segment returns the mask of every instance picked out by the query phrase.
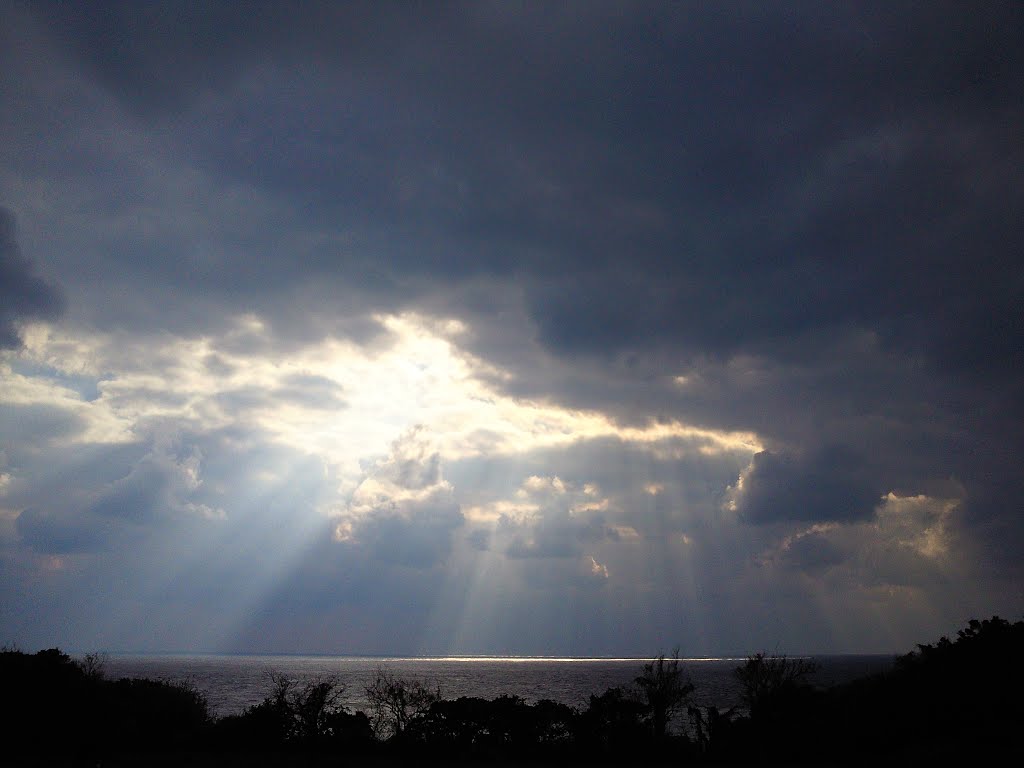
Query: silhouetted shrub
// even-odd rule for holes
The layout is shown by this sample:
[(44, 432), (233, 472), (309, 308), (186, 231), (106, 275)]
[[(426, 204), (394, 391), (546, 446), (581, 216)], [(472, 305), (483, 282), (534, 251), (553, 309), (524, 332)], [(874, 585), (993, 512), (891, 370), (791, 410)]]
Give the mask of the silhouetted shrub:
[(212, 721), (210, 710), (205, 696), (190, 683), (143, 679), (121, 679), (102, 685), (101, 705), (106, 743), (119, 748), (144, 749), (163, 751), (194, 747), (200, 743)]
[(644, 704), (622, 687), (608, 688), (602, 695), (590, 695), (588, 708), (579, 716), (577, 732), (579, 743), (591, 752), (618, 754), (625, 751), (629, 751), (646, 740), (647, 730), (643, 721), (646, 709)]
[(997, 616), (983, 621), (971, 620), (966, 628), (958, 631), (956, 641), (943, 636), (934, 644), (919, 645), (915, 651), (898, 658), (893, 670), (888, 674), (843, 686), (830, 693), (842, 718), (867, 731), (864, 748), (874, 751), (904, 749), (911, 744), (927, 744), (947, 755), (954, 753), (974, 753), (993, 744), (1009, 745), (1024, 715), (1021, 692), (1024, 687), (1024, 670), (1020, 661), (1024, 648), (1024, 622), (1010, 623)]
[(272, 691), (261, 703), (245, 710), (242, 714), (222, 718), (216, 725), (212, 739), (217, 746), (244, 749), (280, 749), (294, 747), (322, 749), (344, 746), (363, 748), (374, 740), (369, 719), (364, 713), (349, 713), (341, 702), (346, 688), (333, 677), (317, 677), (304, 681), (298, 681), (272, 671), (269, 675)]
[(1020, 659), (1024, 648), (1024, 622), (1010, 623), (995, 617), (984, 621), (972, 620), (953, 642), (944, 636), (936, 644), (919, 645), (916, 651), (898, 658), (892, 670), (824, 690), (815, 690), (805, 684), (803, 670), (754, 656), (741, 669), (750, 716), (730, 725), (731, 754), (743, 754), (747, 759), (822, 762), (871, 759), (893, 762), (951, 762), (954, 758), (975, 763), (981, 756), (1021, 749), (1015, 733), (1024, 711), (1020, 694), (1024, 680)]
[[(0, 652), (0, 682), (3, 692), (0, 702), (0, 720), (7, 735), (5, 747), (16, 752), (47, 752), (62, 748), (67, 751), (78, 751), (92, 746), (96, 739), (96, 685), (71, 658), (57, 649), (47, 649), (32, 655), (11, 649)], [(57, 745), (53, 736), (56, 731), (62, 734), (61, 743)]]
[(437, 701), (424, 713), (412, 720), (406, 732), (407, 739), (428, 748), (430, 754), (440, 757), (485, 757), (554, 755), (564, 753), (571, 747), (577, 715), (574, 708), (546, 699), (532, 705), (515, 696), (503, 696), (489, 701), (473, 697)]
[(783, 696), (792, 696), (795, 692), (808, 686), (808, 678), (818, 670), (818, 664), (808, 659), (790, 658), (785, 655), (768, 655), (763, 652), (759, 652), (748, 657), (744, 664), (736, 668), (735, 675), (742, 687), (742, 698), (752, 716), (756, 716), (759, 710)]
[(645, 711), (656, 741), (664, 740), (670, 724), (675, 716), (686, 708), (689, 697), (695, 687), (680, 666), (678, 646), (668, 659), (663, 653), (655, 660), (644, 665), (642, 673), (634, 681), (645, 704)]
[(365, 687), (365, 694), (371, 706), (371, 720), (375, 732), (381, 740), (391, 739), (400, 740), (413, 718), (425, 714), (434, 703), (441, 700), (440, 688), (436, 685), (432, 686), (421, 680), (395, 677), (394, 673), (384, 667), (378, 667), (370, 684)]
[(5, 746), (15, 752), (41, 754), (60, 752), (87, 755), (99, 752), (146, 749), (163, 751), (191, 747), (201, 743), (211, 722), (210, 711), (205, 697), (189, 684), (147, 680), (104, 680), (99, 657), (93, 657), (80, 664), (55, 648), (31, 655), (12, 650), (0, 653), (0, 677), (5, 695), (0, 715), (9, 735)]

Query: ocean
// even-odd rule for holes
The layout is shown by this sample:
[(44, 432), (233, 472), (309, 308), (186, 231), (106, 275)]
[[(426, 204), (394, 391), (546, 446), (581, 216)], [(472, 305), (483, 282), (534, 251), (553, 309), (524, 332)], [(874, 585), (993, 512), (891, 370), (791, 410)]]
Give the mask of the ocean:
[[(108, 678), (134, 677), (189, 682), (205, 694), (217, 716), (236, 714), (262, 701), (271, 691), (270, 673), (275, 673), (299, 680), (331, 676), (346, 687), (345, 704), (352, 711), (368, 709), (364, 689), (380, 666), (400, 677), (415, 678), (439, 687), (443, 697), (451, 699), (466, 695), (490, 699), (506, 694), (519, 696), (531, 703), (546, 698), (584, 709), (591, 694), (600, 694), (610, 687), (629, 684), (641, 671), (646, 659), (499, 657), (414, 657), (396, 658), (312, 656), (187, 655), (109, 655), (104, 669)], [(716, 706), (723, 710), (740, 704), (740, 690), (733, 672), (744, 658), (683, 659), (681, 664), (695, 686), (692, 701), (701, 706)], [(837, 684), (890, 668), (893, 656), (812, 656), (820, 668), (811, 681), (817, 685)]]

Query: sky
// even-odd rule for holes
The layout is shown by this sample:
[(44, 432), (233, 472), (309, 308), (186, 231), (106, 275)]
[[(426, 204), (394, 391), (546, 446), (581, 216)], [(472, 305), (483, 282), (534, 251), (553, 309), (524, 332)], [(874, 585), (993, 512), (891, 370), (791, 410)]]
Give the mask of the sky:
[(1024, 204), (1024, 8), (1018, 3), (674, 3), (642, 2), (64, 3), (0, 1), (0, 644), (32, 650), (424, 654), (652, 655), (678, 646), (684, 654), (906, 652), (981, 617), (1024, 615)]

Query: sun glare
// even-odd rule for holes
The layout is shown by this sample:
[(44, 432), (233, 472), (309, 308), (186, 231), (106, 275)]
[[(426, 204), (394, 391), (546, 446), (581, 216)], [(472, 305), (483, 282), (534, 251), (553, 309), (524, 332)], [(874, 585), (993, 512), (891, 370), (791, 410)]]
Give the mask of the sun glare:
[[(566, 408), (555, 403), (515, 398), (496, 390), (487, 381), (503, 378), (501, 370), (458, 347), (458, 337), (468, 329), (458, 320), (405, 314), (377, 316), (387, 338), (362, 346), (349, 340), (330, 339), (290, 352), (237, 349), (239, 339), (262, 341), (269, 332), (257, 316), (241, 317), (235, 330), (219, 337), (165, 339), (162, 345), (126, 351), (113, 337), (65, 335), (39, 325), (26, 335), (25, 359), (54, 371), (48, 379), (6, 371), (7, 386), (0, 397), (4, 402), (60, 404), (77, 412), (87, 426), (79, 440), (107, 442), (137, 439), (139, 425), (147, 420), (175, 418), (205, 428), (240, 423), (261, 429), (279, 443), (323, 458), (351, 482), (357, 482), (361, 461), (385, 455), (394, 439), (416, 425), (426, 431), (447, 462), (483, 455), (512, 455), (607, 437), (669, 455), (734, 453), (751, 454), (762, 448), (756, 434), (714, 430), (672, 421), (620, 427), (607, 413)], [(61, 380), (68, 375), (93, 376), (100, 396), (88, 402)], [(301, 382), (315, 380), (318, 386), (303, 390)]]

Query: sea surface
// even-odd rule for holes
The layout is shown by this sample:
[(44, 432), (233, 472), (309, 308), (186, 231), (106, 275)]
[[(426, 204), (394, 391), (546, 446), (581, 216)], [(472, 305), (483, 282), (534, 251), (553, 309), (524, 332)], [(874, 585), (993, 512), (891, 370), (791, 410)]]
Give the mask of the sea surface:
[[(367, 710), (364, 690), (380, 666), (400, 677), (417, 679), (439, 687), (443, 697), (451, 699), (466, 695), (490, 699), (506, 694), (519, 696), (531, 703), (547, 698), (584, 709), (592, 694), (601, 694), (610, 687), (630, 684), (642, 670), (645, 659), (501, 657), (371, 657), (208, 655), (109, 655), (104, 668), (108, 679), (131, 677), (189, 682), (205, 694), (217, 716), (236, 714), (268, 697), (271, 689), (270, 673), (281, 674), (297, 680), (332, 677), (346, 688), (345, 703), (350, 710)], [(693, 703), (725, 709), (740, 704), (740, 690), (733, 673), (744, 658), (684, 659), (681, 664), (695, 686)], [(816, 685), (832, 685), (884, 670), (892, 666), (892, 656), (810, 656), (820, 666), (812, 681)]]

